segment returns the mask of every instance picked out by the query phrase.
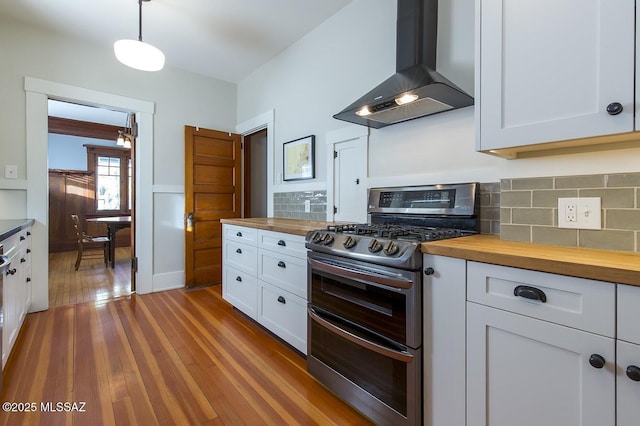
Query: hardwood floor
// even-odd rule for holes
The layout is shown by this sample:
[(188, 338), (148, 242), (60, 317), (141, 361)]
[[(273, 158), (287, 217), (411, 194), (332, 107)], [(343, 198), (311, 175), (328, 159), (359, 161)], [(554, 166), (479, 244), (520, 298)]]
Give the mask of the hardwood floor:
[(106, 267), (101, 259), (83, 259), (77, 272), (74, 268), (77, 251), (49, 253), (49, 306), (53, 307), (90, 301), (102, 301), (131, 294), (130, 247), (117, 247), (115, 256), (116, 260), (115, 268)]
[[(4, 388), (0, 396), (2, 402), (35, 403), (36, 409), (33, 413), (3, 413), (0, 417), (0, 425), (34, 424), (101, 425), (121, 424), (204, 425), (281, 425), (288, 424), (351, 425), (370, 424), (367, 420), (325, 389), (306, 372), (304, 358), (235, 310), (221, 298), (219, 286), (187, 291), (182, 289), (143, 295), (133, 295), (105, 301), (95, 301), (55, 307), (43, 312), (29, 314), (4, 373)], [(57, 402), (77, 403), (85, 412), (43, 412), (43, 405), (50, 403), (55, 410)]]

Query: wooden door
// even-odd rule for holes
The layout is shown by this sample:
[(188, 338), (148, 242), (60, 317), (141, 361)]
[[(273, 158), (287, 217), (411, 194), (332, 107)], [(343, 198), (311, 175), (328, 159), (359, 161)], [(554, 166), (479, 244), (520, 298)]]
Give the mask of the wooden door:
[[(542, 425), (611, 426), (615, 425), (615, 339), (469, 302), (467, 306), (467, 426), (538, 426)], [(594, 353), (605, 359), (604, 368), (596, 368), (590, 365), (590, 358)]]
[(188, 288), (222, 283), (222, 231), (220, 219), (237, 217), (241, 217), (241, 135), (189, 126), (185, 126), (185, 273), (186, 277), (185, 284)]

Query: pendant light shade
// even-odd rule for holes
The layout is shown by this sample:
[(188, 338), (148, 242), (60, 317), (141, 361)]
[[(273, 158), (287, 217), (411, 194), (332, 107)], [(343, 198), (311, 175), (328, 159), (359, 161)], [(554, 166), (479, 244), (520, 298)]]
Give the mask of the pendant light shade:
[(144, 71), (159, 71), (164, 67), (165, 57), (163, 53), (157, 48), (147, 43), (143, 42), (142, 37), (142, 1), (151, 1), (149, 0), (138, 0), (139, 6), (139, 35), (138, 40), (125, 39), (119, 40), (114, 43), (114, 52), (117, 59), (122, 63), (132, 68)]
[(141, 41), (125, 39), (114, 42), (114, 51), (117, 59), (122, 63), (132, 68), (144, 71), (159, 71), (164, 67), (165, 57), (163, 53), (157, 48), (147, 43)]

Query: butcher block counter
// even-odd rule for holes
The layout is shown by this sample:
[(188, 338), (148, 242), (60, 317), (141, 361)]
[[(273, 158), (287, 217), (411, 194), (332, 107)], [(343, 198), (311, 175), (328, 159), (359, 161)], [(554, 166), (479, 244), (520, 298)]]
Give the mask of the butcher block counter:
[(285, 218), (231, 218), (229, 219), (220, 219), (221, 223), (272, 231), (304, 236), (306, 235), (308, 231), (319, 229), (324, 229), (329, 225), (335, 224), (334, 222), (316, 221), (299, 219)]
[(421, 248), (423, 253), (459, 258), (474, 261), (546, 272), (604, 281), (640, 286), (640, 253), (557, 246), (507, 241), (500, 240), (498, 236), (488, 235), (476, 235), (472, 236), (423, 243)]

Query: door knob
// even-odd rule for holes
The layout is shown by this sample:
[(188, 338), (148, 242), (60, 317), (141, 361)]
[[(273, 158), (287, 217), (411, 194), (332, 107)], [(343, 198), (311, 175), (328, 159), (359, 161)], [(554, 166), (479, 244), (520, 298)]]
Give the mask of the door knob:
[(589, 364), (595, 368), (599, 369), (603, 368), (605, 364), (605, 360), (601, 355), (597, 354), (592, 354), (589, 359)]
[(632, 380), (638, 382), (640, 382), (640, 367), (633, 365), (627, 367), (626, 372), (627, 377)]
[(616, 115), (620, 114), (623, 110), (623, 107), (621, 103), (617, 102), (612, 102), (614, 103), (610, 103), (607, 107), (606, 110), (609, 115)]
[(194, 221), (194, 213), (192, 212), (188, 212), (186, 215), (185, 221), (186, 225), (186, 230), (187, 232), (191, 232), (193, 231)]

